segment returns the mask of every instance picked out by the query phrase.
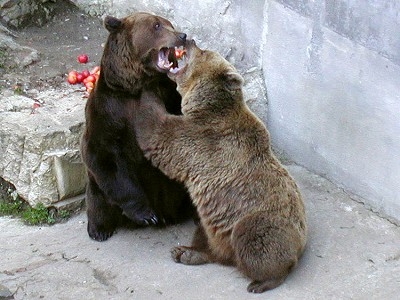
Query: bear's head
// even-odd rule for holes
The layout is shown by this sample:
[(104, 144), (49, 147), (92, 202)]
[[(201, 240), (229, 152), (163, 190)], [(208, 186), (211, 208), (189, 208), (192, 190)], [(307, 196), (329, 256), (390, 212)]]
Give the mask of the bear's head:
[(121, 19), (109, 16), (105, 17), (104, 24), (105, 28), (110, 32), (104, 50), (101, 64), (103, 78), (109, 87), (118, 90), (122, 90), (133, 91), (141, 88), (141, 81), (148, 81), (148, 77), (156, 76), (166, 72), (164, 68), (158, 67), (159, 57), (167, 55), (171, 50), (184, 45), (186, 41), (186, 34), (176, 31), (171, 23), (167, 20), (161, 17), (147, 13), (139, 12)]
[(177, 83), (177, 88), (182, 97), (182, 112), (184, 113), (194, 109), (196, 110), (205, 108), (215, 110), (222, 110), (234, 105), (243, 101), (242, 89), (243, 79), (231, 63), (230, 63), (218, 53), (207, 50), (203, 50), (197, 47), (195, 41), (191, 40), (186, 43), (185, 51), (185, 55), (182, 61), (177, 60), (180, 66), (169, 70), (168, 76)]

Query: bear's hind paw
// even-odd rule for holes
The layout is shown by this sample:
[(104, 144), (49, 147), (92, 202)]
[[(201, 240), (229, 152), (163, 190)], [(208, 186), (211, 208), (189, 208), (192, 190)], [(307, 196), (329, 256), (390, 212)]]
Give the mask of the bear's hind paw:
[(103, 231), (96, 229), (90, 228), (88, 225), (88, 233), (91, 239), (101, 242), (106, 240), (112, 236), (114, 232), (114, 230)]
[(285, 278), (286, 277), (281, 277), (283, 278), (274, 279), (263, 281), (256, 281), (256, 280), (250, 283), (247, 288), (247, 291), (251, 293), (262, 293), (268, 290), (269, 290), (273, 289), (282, 284)]
[(208, 255), (205, 253), (197, 251), (190, 247), (183, 246), (179, 246), (171, 249), (171, 256), (174, 261), (178, 263), (182, 263), (188, 265), (198, 265), (208, 263), (209, 261)]

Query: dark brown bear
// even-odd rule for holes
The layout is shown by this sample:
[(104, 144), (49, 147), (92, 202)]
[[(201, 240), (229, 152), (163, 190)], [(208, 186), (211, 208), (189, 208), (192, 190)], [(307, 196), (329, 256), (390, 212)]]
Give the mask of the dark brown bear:
[(87, 167), (89, 181), (86, 193), (88, 224), (88, 234), (93, 240), (102, 241), (108, 239), (122, 220), (128, 218), (141, 225), (175, 222), (185, 218), (190, 210), (190, 200), (183, 186), (169, 179), (147, 161), (137, 144), (133, 122), (138, 114), (137, 107), (139, 102), (146, 102), (146, 92), (151, 91), (156, 98), (164, 103), (170, 114), (180, 114), (181, 97), (176, 90), (176, 84), (167, 77), (165, 70), (159, 67), (159, 60), (177, 47), (184, 45), (187, 34), (177, 32), (168, 20), (148, 13), (136, 13), (122, 19), (107, 16), (104, 22), (109, 34), (101, 61), (101, 73), (95, 88), (89, 97), (86, 107), (86, 128), (82, 140), (81, 150), (83, 159)]
[(295, 182), (271, 151), (269, 133), (263, 124), (249, 109), (243, 100), (242, 79), (233, 66), (217, 53), (200, 49), (188, 41), (187, 49), (188, 63), (185, 67), (170, 70), (178, 85), (178, 90), (182, 96), (182, 116), (175, 116), (167, 114), (157, 97), (149, 95), (146, 102), (141, 103), (139, 108), (141, 112), (136, 120), (140, 130), (137, 134), (137, 139), (146, 156), (169, 177), (184, 182), (197, 209), (200, 219), (200, 225), (195, 234), (191, 247), (180, 246), (172, 249), (172, 257), (177, 262), (193, 265), (215, 262), (236, 266), (253, 281), (248, 287), (249, 292), (259, 293), (274, 288), (282, 283), (295, 266), (306, 245), (307, 233), (304, 206), (300, 192)]

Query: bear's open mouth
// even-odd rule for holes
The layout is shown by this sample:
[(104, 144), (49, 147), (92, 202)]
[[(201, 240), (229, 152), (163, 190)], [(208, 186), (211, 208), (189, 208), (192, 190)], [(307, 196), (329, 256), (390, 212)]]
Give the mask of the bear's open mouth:
[(160, 69), (166, 70), (170, 72), (175, 74), (181, 70), (186, 64), (186, 52), (185, 48), (181, 46), (182, 47), (171, 47), (169, 48), (165, 47), (160, 49), (158, 56), (158, 60), (157, 64)]

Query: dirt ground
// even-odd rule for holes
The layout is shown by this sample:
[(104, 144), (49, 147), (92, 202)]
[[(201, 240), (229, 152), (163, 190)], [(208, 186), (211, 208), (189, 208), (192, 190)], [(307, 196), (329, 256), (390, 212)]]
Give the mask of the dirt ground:
[(84, 212), (63, 223), (52, 226), (26, 226), (16, 219), (0, 217), (0, 300), (2, 290), (10, 295), (10, 299), (144, 299), (180, 299), (184, 300), (225, 299), (278, 299), (301, 300), (338, 299), (371, 299), (381, 300), (398, 299), (400, 291), (400, 228), (370, 211), (363, 205), (352, 200), (350, 195), (326, 180), (298, 166), (290, 165), (288, 169), (298, 183), (305, 201), (309, 227), (309, 239), (305, 252), (297, 267), (280, 287), (259, 295), (250, 294), (245, 290), (250, 281), (235, 268), (212, 264), (197, 266), (187, 266), (175, 263), (170, 256), (169, 249), (177, 245), (188, 245), (194, 230), (194, 222), (161, 228), (150, 227), (135, 229), (120, 228), (117, 233), (108, 240), (100, 243), (90, 239), (86, 233), (87, 220)]
[[(74, 70), (81, 71), (85, 69), (91, 69), (95, 66), (100, 64), (101, 57), (103, 49), (102, 46), (107, 36), (107, 32), (103, 26), (101, 19), (88, 16), (67, 2), (61, 1), (60, 6), (56, 9), (52, 20), (42, 27), (32, 26), (17, 30), (10, 30), (17, 36), (13, 39), (22, 47), (17, 51), (12, 51), (6, 50), (6, 59), (4, 63), (4, 68), (0, 68), (0, 87), (14, 89), (19, 86), (22, 93), (33, 94), (36, 90), (40, 91), (50, 86), (62, 89), (62, 84), (66, 84), (66, 76), (69, 71)], [(29, 55), (32, 49), (37, 50), (39, 56), (31, 55), (33, 61), (27, 66), (21, 66), (21, 62)], [(77, 60), (77, 56), (81, 54), (87, 54), (90, 61), (86, 64), (80, 64)], [(28, 47), (33, 49), (22, 48)]]

